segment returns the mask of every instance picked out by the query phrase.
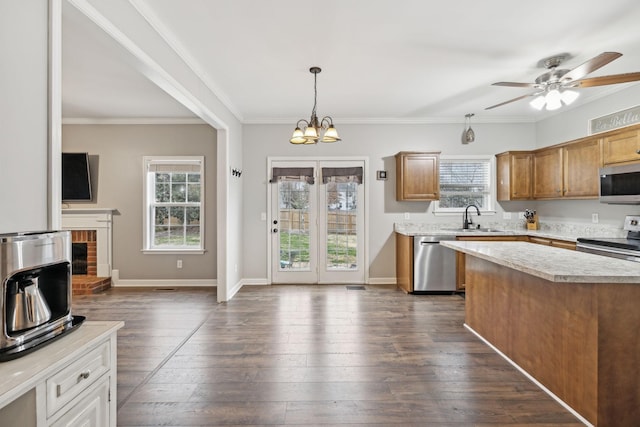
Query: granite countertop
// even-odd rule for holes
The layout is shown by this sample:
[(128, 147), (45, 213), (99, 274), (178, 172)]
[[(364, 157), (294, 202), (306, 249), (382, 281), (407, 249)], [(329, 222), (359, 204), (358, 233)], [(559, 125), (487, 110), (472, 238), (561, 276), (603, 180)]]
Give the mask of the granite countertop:
[(580, 227), (561, 225), (552, 228), (541, 230), (528, 230), (525, 228), (514, 228), (512, 223), (508, 228), (501, 224), (489, 226), (494, 231), (474, 231), (472, 230), (462, 231), (454, 225), (448, 224), (406, 223), (394, 223), (394, 232), (408, 236), (442, 235), (463, 236), (531, 236), (576, 242), (577, 238), (590, 236), (595, 237), (624, 237), (626, 234), (623, 230), (610, 228), (598, 227)]
[(548, 246), (534, 244), (526, 242), (472, 241), (442, 241), (440, 244), (458, 251), (507, 267), (554, 282), (575, 283), (635, 283), (640, 284), (640, 263)]

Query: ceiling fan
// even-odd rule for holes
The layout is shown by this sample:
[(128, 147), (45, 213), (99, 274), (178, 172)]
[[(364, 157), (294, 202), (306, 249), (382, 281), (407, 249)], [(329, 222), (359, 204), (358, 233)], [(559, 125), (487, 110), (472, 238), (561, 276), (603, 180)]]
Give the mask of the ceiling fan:
[(568, 54), (564, 54), (550, 57), (540, 62), (548, 71), (537, 77), (533, 83), (502, 82), (493, 83), (494, 86), (519, 87), (530, 87), (536, 89), (535, 91), (486, 108), (488, 110), (529, 97), (536, 97), (530, 104), (539, 111), (546, 105), (548, 111), (560, 108), (564, 102), (567, 106), (578, 97), (578, 92), (571, 90), (573, 88), (578, 88), (600, 86), (631, 82), (640, 80), (640, 72), (627, 73), (597, 77), (585, 78), (588, 74), (597, 70), (623, 55), (617, 52), (605, 52), (570, 70), (558, 68), (560, 64), (568, 58)]

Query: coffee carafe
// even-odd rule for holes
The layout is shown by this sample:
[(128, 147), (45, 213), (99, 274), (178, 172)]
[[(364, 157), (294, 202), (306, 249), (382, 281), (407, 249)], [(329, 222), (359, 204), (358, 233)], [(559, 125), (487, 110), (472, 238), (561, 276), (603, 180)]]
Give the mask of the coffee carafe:
[(7, 328), (9, 333), (30, 329), (45, 323), (51, 319), (51, 311), (39, 288), (37, 275), (29, 277), (25, 277), (18, 281), (13, 281), (7, 291)]

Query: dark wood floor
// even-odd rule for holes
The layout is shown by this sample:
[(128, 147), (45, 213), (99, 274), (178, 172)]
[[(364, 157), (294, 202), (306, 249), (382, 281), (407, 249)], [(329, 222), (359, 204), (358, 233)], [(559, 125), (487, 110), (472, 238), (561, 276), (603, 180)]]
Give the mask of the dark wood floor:
[(366, 290), (347, 290), (346, 286), (302, 285), (244, 287), (229, 303), (217, 304), (213, 290), (110, 290), (100, 295), (74, 296), (73, 312), (93, 320), (125, 320), (125, 327), (118, 334), (118, 426), (207, 426), (224, 425), (247, 426), (317, 426), (321, 425), (400, 426), (579, 426), (580, 422), (464, 328), (464, 299), (457, 295), (411, 296), (388, 286), (366, 286)]

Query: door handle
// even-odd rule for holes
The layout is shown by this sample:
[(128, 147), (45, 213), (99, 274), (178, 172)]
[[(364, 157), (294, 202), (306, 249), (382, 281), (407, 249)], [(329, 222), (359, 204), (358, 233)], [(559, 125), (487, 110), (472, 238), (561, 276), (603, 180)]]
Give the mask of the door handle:
[(273, 228), (272, 232), (275, 233), (279, 232), (278, 231), (278, 229), (277, 228)]

